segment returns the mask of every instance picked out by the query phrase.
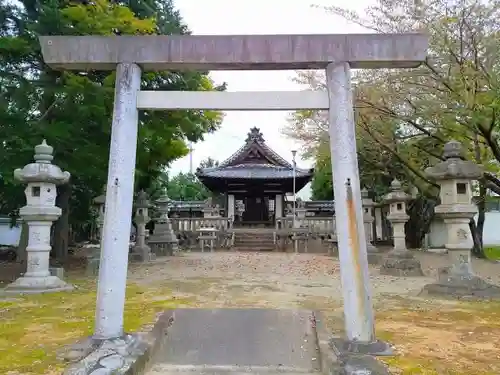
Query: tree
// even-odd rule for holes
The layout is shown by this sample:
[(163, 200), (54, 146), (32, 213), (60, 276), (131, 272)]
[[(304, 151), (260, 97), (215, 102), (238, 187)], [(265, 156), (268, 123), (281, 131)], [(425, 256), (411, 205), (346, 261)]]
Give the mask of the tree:
[(200, 162), (199, 168), (203, 169), (206, 168), (212, 168), (217, 167), (219, 166), (219, 162), (216, 160), (210, 157), (208, 157)]
[[(409, 211), (415, 210), (410, 220), (428, 218), (425, 223), (420, 223), (417, 240), (421, 240), (431, 217), (429, 213), (437, 199), (436, 185), (427, 179), (423, 172), (426, 167), (439, 161), (443, 144), (451, 138), (461, 141), (467, 150), (467, 157), (485, 166), (486, 171), (479, 185), (480, 200), (484, 201), (487, 189), (500, 193), (500, 182), (495, 176), (500, 160), (498, 140), (499, 98), (499, 63), (497, 57), (500, 41), (498, 37), (500, 4), (498, 0), (486, 3), (474, 1), (410, 1), (380, 0), (360, 14), (337, 7), (327, 7), (327, 11), (372, 30), (383, 33), (408, 32), (418, 28), (430, 35), (429, 57), (420, 68), (409, 70), (383, 70), (358, 72), (353, 79), (355, 90), (355, 108), (360, 166), (362, 177), (370, 170), (380, 177), (381, 185), (396, 177), (419, 189), (419, 197)], [(293, 136), (317, 147), (324, 131), (306, 132), (304, 125), (318, 129), (324, 129), (324, 123), (318, 120), (319, 114), (303, 113), (295, 115), (288, 132)], [(299, 79), (313, 89), (320, 89), (323, 84), (322, 76), (311, 72), (299, 74)], [(473, 229), (477, 235), (476, 248), (481, 248), (482, 227), (484, 220), (484, 208), (479, 204), (480, 213), (477, 228)]]
[[(44, 138), (55, 147), (55, 162), (72, 173), (70, 185), (58, 187), (57, 205), (62, 208), (63, 214), (56, 224), (54, 248), (58, 257), (63, 259), (67, 252), (68, 236), (70, 224), (74, 232), (85, 232), (90, 218), (90, 206), (92, 198), (99, 195), (106, 180), (114, 81), (114, 73), (96, 71), (84, 72), (55, 72), (44, 64), (39, 49), (37, 35), (68, 35), (159, 34), (188, 33), (189, 31), (170, 1), (118, 2), (99, 0), (87, 3), (70, 3), (64, 0), (46, 0), (35, 2), (24, 0), (19, 3), (0, 1), (0, 93), (0, 136), (3, 141), (0, 170), (0, 209), (7, 214), (24, 204), (23, 189), (15, 184), (12, 178), (13, 168), (21, 167), (32, 159), (33, 147)], [(145, 111), (140, 114), (140, 124), (136, 172), (136, 185), (138, 189), (149, 187), (172, 161), (188, 153), (186, 142), (202, 140), (205, 133), (215, 131), (223, 118), (218, 111), (174, 111), (167, 113)], [(167, 90), (223, 90), (225, 86), (215, 87), (206, 73), (192, 72), (150, 72), (143, 74), (142, 87), (146, 89)]]
[(170, 179), (168, 183), (168, 194), (169, 198), (173, 200), (196, 201), (206, 200), (212, 194), (208, 190), (197, 178), (194, 174), (188, 173), (179, 173), (179, 174)]

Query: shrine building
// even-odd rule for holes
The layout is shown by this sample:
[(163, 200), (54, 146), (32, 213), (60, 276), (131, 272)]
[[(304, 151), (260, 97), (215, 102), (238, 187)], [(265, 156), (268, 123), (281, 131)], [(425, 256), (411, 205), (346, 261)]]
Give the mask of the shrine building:
[[(196, 176), (211, 192), (225, 195), (226, 216), (235, 218), (235, 223), (244, 226), (274, 226), (275, 219), (284, 216), (284, 208), (286, 204), (287, 194), (293, 194), (294, 167), (277, 153), (267, 146), (259, 128), (254, 127), (250, 131), (244, 145), (231, 156), (217, 167), (197, 169)], [(314, 169), (302, 169), (295, 167), (295, 193), (299, 192), (312, 178)]]

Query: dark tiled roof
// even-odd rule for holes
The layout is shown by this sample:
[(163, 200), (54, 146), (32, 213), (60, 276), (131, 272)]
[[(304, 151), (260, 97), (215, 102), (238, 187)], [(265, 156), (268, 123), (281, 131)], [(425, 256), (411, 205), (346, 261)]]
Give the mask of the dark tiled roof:
[(245, 144), (232, 155), (221, 163), (219, 167), (225, 167), (239, 164), (245, 159), (249, 152), (254, 151), (259, 151), (263, 153), (270, 161), (272, 163), (279, 166), (292, 168), (292, 165), (265, 144), (265, 141), (261, 132), (259, 128), (255, 127), (249, 131)]
[[(293, 168), (278, 166), (270, 164), (240, 164), (238, 165), (221, 167), (209, 168), (204, 169), (198, 172), (199, 177), (223, 178), (240, 179), (286, 179), (293, 178)], [(312, 177), (312, 170), (305, 170), (296, 168), (296, 178), (307, 177)]]

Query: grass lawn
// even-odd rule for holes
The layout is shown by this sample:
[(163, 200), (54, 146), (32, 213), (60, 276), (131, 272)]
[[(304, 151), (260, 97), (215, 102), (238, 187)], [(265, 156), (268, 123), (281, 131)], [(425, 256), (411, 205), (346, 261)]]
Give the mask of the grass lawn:
[(500, 333), (500, 303), (452, 302), (428, 306), (402, 301), (393, 309), (377, 313), (376, 320), (378, 337), (395, 345), (397, 356), (390, 358), (384, 358), (384, 362), (390, 366), (393, 374), (412, 375), (496, 375), (500, 374), (500, 344), (498, 340)]
[[(0, 301), (0, 368), (0, 374), (16, 375), (21, 374), (25, 375), (40, 374), (48, 375), (60, 374), (65, 365), (56, 359), (56, 351), (65, 345), (73, 343), (79, 339), (91, 335), (93, 329), (96, 298), (96, 281), (89, 281), (81, 278), (67, 280), (78, 287), (77, 291), (15, 297)], [(154, 321), (156, 313), (168, 308), (186, 306), (189, 300), (172, 298), (168, 288), (143, 288), (132, 284), (127, 286), (127, 295), (125, 313), (125, 330), (129, 332), (136, 331), (142, 326)]]
[(500, 260), (500, 246), (492, 245), (484, 245), (484, 250), (486, 255), (488, 259), (493, 260)]
[[(396, 356), (382, 358), (394, 375), (499, 375), (500, 369), (500, 302), (473, 302), (443, 301), (410, 297), (399, 297), (382, 293), (376, 296), (376, 329), (377, 337), (394, 345)], [(231, 274), (224, 270), (217, 271), (217, 278), (208, 274), (200, 276), (210, 268), (202, 264), (196, 277), (188, 277), (182, 271), (189, 266), (176, 264), (181, 278), (159, 277), (151, 286), (128, 284), (125, 314), (125, 331), (132, 332), (154, 321), (156, 313), (168, 308), (185, 307), (204, 307), (208, 308), (231, 307), (305, 308), (323, 310), (327, 320), (327, 324), (333, 332), (340, 333), (343, 329), (343, 310), (340, 296), (333, 292), (330, 286), (321, 284), (320, 279), (313, 273), (305, 280), (291, 278), (281, 284), (271, 279), (247, 277), (241, 274)], [(70, 272), (67, 280), (77, 286), (77, 291), (15, 297), (0, 301), (0, 375), (51, 375), (60, 374), (65, 365), (56, 359), (56, 352), (61, 348), (91, 334), (93, 329), (96, 297), (96, 283)], [(148, 273), (157, 273), (164, 265), (149, 269)], [(191, 268), (197, 262), (191, 261)]]

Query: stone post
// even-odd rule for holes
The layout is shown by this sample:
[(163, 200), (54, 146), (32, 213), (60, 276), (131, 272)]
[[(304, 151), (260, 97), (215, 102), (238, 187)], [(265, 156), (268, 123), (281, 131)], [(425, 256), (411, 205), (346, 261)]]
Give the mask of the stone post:
[(98, 216), (97, 220), (98, 230), (99, 241), (103, 240), (102, 239), (104, 220), (105, 212), (106, 190), (106, 185), (104, 185), (102, 190), (102, 194), (94, 198), (93, 203), (97, 206), (98, 210)]
[(27, 164), (23, 169), (15, 169), (13, 178), (28, 185), (25, 190), (26, 200), (26, 205), (21, 208), (19, 212), (21, 217), (27, 224), (29, 229), (28, 240), (28, 245), (26, 249), (27, 265), (26, 273), (5, 288), (6, 293), (34, 293), (53, 292), (74, 289), (58, 277), (50, 274), (49, 265), (51, 230), (52, 225), (61, 215), (61, 209), (55, 206), (57, 192), (56, 185), (64, 184), (69, 181), (70, 173), (62, 171), (59, 167), (51, 163), (53, 159), (53, 148), (44, 141), (34, 148), (34, 163)]
[(111, 131), (109, 161), (103, 233), (101, 241), (101, 255), (99, 267), (99, 277), (97, 291), (97, 300), (94, 339), (99, 340), (118, 338), (124, 336), (123, 327), (126, 285), (133, 199), (138, 129), (138, 110), (136, 105), (141, 81), (141, 68), (136, 64), (126, 62), (117, 64), (116, 71), (114, 104)]
[(377, 204), (374, 208), (374, 215), (376, 230), (376, 236), (375, 240), (382, 240), (383, 238), (383, 233), (382, 224), (383, 226), (382, 219), (382, 208), (381, 206)]
[(338, 243), (345, 323), (346, 343), (335, 343), (336, 346), (349, 347), (354, 343), (366, 346), (365, 353), (376, 354), (390, 349), (387, 345), (375, 346), (374, 316), (371, 296), (365, 233), (363, 226), (363, 213), (362, 209), (358, 166), (350, 67), (348, 62), (336, 62), (328, 65), (326, 69), (326, 84), (329, 97), (329, 129), (330, 147), (332, 158), (332, 170), (335, 176), (333, 184), (335, 200), (336, 229)]
[(406, 212), (406, 203), (412, 198), (402, 190), (402, 184), (395, 178), (391, 184), (391, 191), (386, 195), (384, 200), (389, 206), (389, 214), (387, 217), (391, 224), (393, 232), (393, 238), (394, 244), (393, 248), (386, 256), (379, 272), (384, 275), (401, 276), (423, 276), (420, 262), (414, 256), (406, 247), (405, 225), (409, 218)]
[(97, 248), (93, 248), (87, 259), (87, 265), (86, 272), (87, 276), (93, 276), (98, 275), (102, 243), (102, 239), (104, 222), (105, 211), (106, 191), (106, 185), (104, 185), (102, 191), (103, 193), (95, 198), (94, 197), (93, 203), (97, 206), (98, 210), (98, 216), (97, 220), (98, 230), (99, 245)]
[(155, 255), (172, 255), (179, 250), (178, 244), (178, 240), (172, 226), (169, 216), (169, 204), (170, 200), (167, 194), (165, 194), (156, 201), (156, 206), (161, 216), (156, 221), (153, 235), (149, 239), (148, 243), (155, 248)]
[(235, 196), (232, 194), (228, 194), (227, 199), (227, 203), (228, 207), (227, 210), (227, 217), (229, 218), (233, 218), (234, 220), (235, 214)]
[(149, 261), (153, 259), (150, 247), (146, 243), (146, 225), (150, 219), (148, 213), (150, 205), (147, 194), (143, 189), (138, 194), (136, 204), (136, 208), (135, 221), (137, 229), (136, 232), (136, 241), (135, 245), (132, 249), (132, 253), (130, 255), (132, 260)]
[(450, 267), (438, 270), (438, 279), (436, 283), (426, 285), (423, 290), (423, 294), (473, 299), (500, 299), (500, 287), (488, 283), (473, 273), (470, 257), (470, 253), (473, 246), (473, 241), (470, 231), (469, 223), (476, 213), (478, 208), (472, 203), (472, 194), (471, 181), (479, 179), (483, 173), (482, 169), (472, 162), (465, 160), (460, 142), (453, 140), (444, 145), (443, 161), (432, 167), (426, 169), (426, 174), (440, 185), (440, 205), (435, 208), (435, 213), (443, 218), (447, 231), (448, 238), (445, 247), (448, 253)]
[(284, 217), (283, 216), (283, 195), (279, 194), (276, 194), (275, 199), (275, 217), (276, 219)]
[(363, 220), (366, 240), (367, 254), (368, 264), (379, 264), (380, 256), (377, 249), (372, 243), (373, 231), (373, 224), (374, 220), (373, 213), (374, 202), (369, 196), (369, 191), (365, 188), (361, 190), (361, 194), (363, 210)]

